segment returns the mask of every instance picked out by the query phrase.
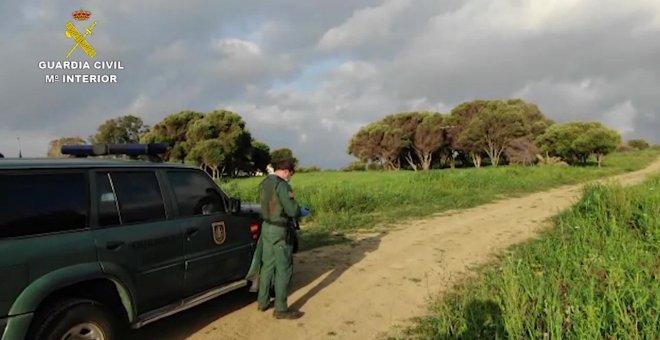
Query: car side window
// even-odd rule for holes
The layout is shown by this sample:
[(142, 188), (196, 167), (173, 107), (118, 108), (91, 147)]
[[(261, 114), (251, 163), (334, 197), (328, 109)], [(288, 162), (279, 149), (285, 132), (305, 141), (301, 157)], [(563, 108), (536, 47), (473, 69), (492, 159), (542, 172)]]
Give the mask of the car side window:
[(0, 174), (0, 238), (25, 236), (82, 229), (86, 228), (88, 224), (88, 192), (85, 174), (81, 172), (55, 172), (47, 173)]
[(109, 173), (97, 173), (95, 178), (96, 186), (98, 210), (98, 222), (99, 226), (104, 226), (117, 225), (121, 224), (121, 221), (119, 213), (119, 207), (117, 199), (111, 183), (111, 178)]
[(180, 216), (194, 216), (225, 212), (225, 202), (216, 185), (204, 174), (197, 171), (185, 170), (183, 171), (168, 171), (167, 174), (168, 179), (175, 193), (178, 208)]
[(106, 200), (109, 206), (113, 199), (116, 199), (119, 207), (119, 219), (122, 224), (160, 220), (165, 219), (166, 215), (164, 203), (159, 184), (155, 172), (149, 171), (120, 171), (114, 172), (110, 171), (110, 183), (116, 196), (109, 195), (112, 191), (100, 193), (99, 200)]

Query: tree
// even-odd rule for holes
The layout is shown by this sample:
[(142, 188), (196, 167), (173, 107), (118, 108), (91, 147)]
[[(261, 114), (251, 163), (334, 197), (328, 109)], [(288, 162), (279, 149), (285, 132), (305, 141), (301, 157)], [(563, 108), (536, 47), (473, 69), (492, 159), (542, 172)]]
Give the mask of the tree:
[[(498, 165), (508, 143), (516, 138), (527, 136), (532, 142), (538, 136), (544, 133), (547, 128), (554, 123), (547, 118), (536, 104), (528, 103), (521, 99), (508, 99), (506, 100), (476, 100), (462, 103), (453, 109), (450, 116), (453, 121), (454, 128), (448, 131), (449, 148), (453, 151), (459, 151), (464, 154), (469, 154), (477, 167), (480, 162), (482, 154), (488, 155), (493, 165)], [(507, 117), (504, 121), (498, 122), (499, 117)], [(478, 136), (483, 136), (485, 140), (479, 140)], [(485, 134), (487, 129), (490, 134)]]
[(528, 128), (530, 133), (529, 137), (532, 140), (543, 134), (548, 127), (554, 124), (554, 122), (545, 116), (545, 115), (536, 104), (526, 102), (521, 99), (511, 99), (506, 101), (507, 105), (514, 107), (522, 113), (525, 124)]
[(139, 143), (142, 136), (149, 131), (149, 127), (144, 124), (141, 118), (131, 115), (128, 115), (108, 120), (98, 127), (97, 132), (91, 139), (93, 143), (110, 144), (116, 144)]
[(556, 124), (549, 127), (545, 133), (537, 138), (537, 143), (540, 147), (542, 151), (554, 156), (558, 156), (570, 163), (579, 163), (586, 164), (587, 159), (591, 154), (595, 154), (600, 167), (603, 156), (615, 150), (617, 146), (621, 143), (621, 138), (618, 132), (610, 129), (601, 123), (597, 122), (569, 122), (562, 124)]
[[(202, 144), (206, 146), (212, 145), (215, 146), (220, 145), (223, 153), (222, 162), (222, 168), (235, 176), (239, 170), (248, 168), (250, 161), (249, 157), (252, 152), (252, 137), (240, 115), (231, 111), (223, 110), (217, 110), (207, 114), (202, 118), (196, 120), (190, 124), (187, 135), (189, 145), (191, 149), (197, 149), (199, 144), (207, 140), (218, 140), (220, 143), (208, 144)], [(187, 160), (194, 160), (200, 163), (200, 157), (188, 157)]]
[(439, 152), (440, 156), (444, 153), (446, 161), (453, 170), (455, 167), (457, 158), (464, 153), (459, 143), (459, 138), (462, 132), (463, 128), (462, 124), (464, 124), (462, 117), (456, 114), (451, 114), (443, 118), (443, 129), (445, 133), (443, 145), (441, 147)]
[(598, 122), (594, 122), (591, 126), (591, 128), (584, 133), (578, 136), (574, 143), (576, 149), (580, 152), (594, 154), (599, 168), (600, 167), (604, 156), (614, 151), (620, 145), (622, 140), (619, 133)]
[(401, 160), (405, 160), (414, 170), (416, 170), (419, 162), (422, 160), (415, 156), (417, 154), (414, 149), (414, 144), (417, 128), (424, 118), (429, 113), (421, 112), (403, 112), (386, 116), (379, 122), (390, 127), (391, 129), (390, 136), (394, 137), (393, 133), (397, 133), (399, 134), (396, 138), (400, 137), (403, 141), (402, 147), (395, 143), (396, 148), (400, 148), (398, 152), (398, 160), (392, 163), (400, 164)]
[(167, 161), (184, 161), (192, 146), (187, 140), (188, 131), (192, 123), (204, 117), (203, 113), (191, 111), (181, 111), (169, 115), (156, 125), (140, 139), (142, 143), (161, 143), (168, 146), (168, 150), (163, 158)]
[(408, 141), (406, 139), (406, 133), (403, 129), (381, 124), (377, 129), (382, 130), (381, 151), (381, 157), (389, 167), (391, 170), (399, 170), (401, 166), (400, 161), (400, 155), (403, 149), (408, 145)]
[(576, 151), (573, 146), (573, 143), (579, 134), (586, 129), (586, 125), (581, 122), (570, 122), (563, 124), (557, 124), (548, 128), (545, 133), (537, 138), (536, 142), (542, 152), (552, 156), (557, 156), (570, 163), (587, 156), (576, 154)]
[(529, 129), (525, 124), (522, 112), (519, 107), (512, 106), (503, 101), (490, 101), (484, 106), (479, 114), (472, 119), (459, 138), (459, 144), (474, 154), (478, 151), (483, 151), (489, 156), (492, 166), (498, 166), (501, 155), (512, 140), (529, 134)]
[(266, 173), (268, 165), (271, 163), (270, 149), (269, 146), (262, 142), (253, 139), (252, 144), (252, 150), (251, 159), (253, 167), (257, 170), (261, 171), (262, 173)]
[(473, 163), (476, 167), (480, 167), (481, 157), (481, 146), (461, 138), (464, 131), (475, 117), (479, 115), (483, 108), (488, 104), (488, 100), (475, 100), (461, 103), (451, 110), (450, 115), (446, 121), (451, 123), (451, 128), (447, 132), (447, 144), (446, 146), (448, 159), (450, 163), (451, 168), (455, 167), (456, 158), (470, 155)]
[(79, 137), (62, 137), (58, 139), (52, 140), (49, 144), (49, 148), (47, 153), (47, 157), (52, 158), (62, 158), (66, 156), (61, 153), (61, 147), (64, 145), (82, 145), (87, 143), (81, 138)]
[(348, 149), (348, 153), (363, 161), (367, 167), (370, 162), (377, 162), (382, 165), (384, 162), (382, 154), (382, 150), (381, 141), (382, 143), (384, 129), (376, 123), (370, 123), (359, 130), (350, 140)]
[(422, 121), (418, 124), (414, 135), (413, 148), (421, 161), (423, 170), (429, 170), (432, 162), (432, 155), (441, 148), (445, 140), (445, 130), (443, 124), (443, 116), (438, 113), (434, 114), (428, 114), (424, 116)]
[(646, 140), (642, 139), (631, 139), (633, 140), (629, 140), (627, 144), (631, 147), (639, 150), (643, 150), (648, 148), (651, 146), (650, 145)]
[(352, 140), (352, 144), (349, 150), (353, 154), (364, 160), (377, 161), (392, 170), (400, 170), (399, 156), (406, 143), (403, 130), (379, 122), (370, 124), (365, 127), (363, 131), (359, 132), (356, 139)]
[[(195, 145), (189, 153), (188, 158), (211, 172), (212, 179), (217, 179), (224, 173), (226, 166), (225, 164), (226, 156), (229, 152), (226, 148), (227, 145), (222, 143), (219, 139), (207, 139)], [(219, 167), (223, 165), (221, 170)]]

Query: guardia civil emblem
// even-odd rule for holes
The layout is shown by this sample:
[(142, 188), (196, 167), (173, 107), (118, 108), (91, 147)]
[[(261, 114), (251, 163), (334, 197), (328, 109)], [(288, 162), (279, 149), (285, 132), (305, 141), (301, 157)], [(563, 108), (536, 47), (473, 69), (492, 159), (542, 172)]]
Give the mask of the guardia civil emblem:
[(219, 245), (223, 244), (225, 242), (226, 238), (226, 229), (225, 222), (223, 221), (218, 221), (220, 222), (216, 222), (212, 223), (213, 234), (214, 242)]
[[(84, 30), (85, 34), (81, 34), (73, 23), (69, 22), (65, 25), (67, 29), (65, 33), (66, 37), (75, 40), (75, 45), (71, 48), (66, 57), (67, 58), (80, 46), (84, 53), (93, 59), (96, 55), (96, 52), (92, 46), (86, 39), (87, 35), (91, 35), (97, 23), (94, 21), (91, 25)], [(81, 9), (72, 13), (72, 17), (77, 21), (81, 22), (86, 21), (90, 18), (92, 12)]]

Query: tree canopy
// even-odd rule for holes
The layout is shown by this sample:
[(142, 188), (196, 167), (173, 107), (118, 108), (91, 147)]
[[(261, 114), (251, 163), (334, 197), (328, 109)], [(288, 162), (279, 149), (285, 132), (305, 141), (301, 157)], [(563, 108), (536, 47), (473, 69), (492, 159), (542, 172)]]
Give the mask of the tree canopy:
[(52, 158), (62, 158), (66, 156), (61, 153), (61, 149), (63, 145), (79, 145), (86, 144), (85, 140), (79, 137), (62, 137), (51, 141), (48, 148), (47, 157)]
[(599, 166), (601, 165), (602, 157), (607, 154), (615, 150), (621, 143), (621, 137), (619, 133), (607, 127), (599, 122), (570, 122), (562, 124), (557, 124), (549, 127), (545, 133), (537, 138), (537, 143), (542, 151), (551, 156), (557, 156), (570, 163), (580, 163), (585, 164), (591, 154), (595, 155)]
[[(252, 175), (259, 171), (266, 172), (271, 160), (271, 150), (267, 144), (252, 137), (245, 122), (238, 113), (227, 110), (217, 110), (206, 113), (187, 110), (169, 114), (151, 128), (143, 123), (141, 118), (131, 115), (122, 116), (107, 120), (98, 127), (96, 133), (88, 139), (90, 143), (109, 144), (142, 143), (160, 143), (166, 145), (167, 150), (162, 157), (164, 161), (195, 164), (206, 170), (215, 178), (222, 176)], [(81, 137), (63, 137), (49, 142), (49, 157), (61, 157), (61, 144), (87, 144)], [(291, 154), (291, 149), (286, 149)]]
[[(458, 160), (464, 167), (470, 165), (480, 167), (484, 158), (494, 167), (504, 163), (512, 163), (530, 165), (544, 158), (540, 153), (574, 164), (585, 164), (592, 154), (600, 167), (603, 156), (617, 149), (622, 144), (619, 133), (598, 122), (573, 122), (558, 124), (547, 118), (538, 105), (516, 98), (512, 99), (476, 100), (460, 103), (447, 114), (432, 112), (405, 112), (388, 115), (378, 121), (368, 123), (353, 135), (349, 142), (348, 153), (356, 157), (366, 169), (372, 162), (396, 171), (405, 165), (414, 170), (448, 166), (453, 168)], [(629, 141), (631, 146), (642, 149), (649, 145), (642, 140)]]
[(143, 120), (139, 117), (132, 115), (126, 115), (117, 118), (109, 119), (98, 127), (96, 134), (91, 137), (92, 143), (114, 144), (139, 143), (141, 137), (149, 131), (149, 127), (143, 123)]

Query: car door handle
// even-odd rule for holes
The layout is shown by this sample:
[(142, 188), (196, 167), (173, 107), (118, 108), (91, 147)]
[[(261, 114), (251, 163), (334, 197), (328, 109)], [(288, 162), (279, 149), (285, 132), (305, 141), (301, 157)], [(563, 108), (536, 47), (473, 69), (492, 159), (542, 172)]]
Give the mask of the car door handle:
[(120, 241), (111, 241), (106, 243), (106, 248), (109, 250), (115, 251), (120, 249), (124, 244), (124, 242)]
[(198, 228), (191, 227), (186, 230), (186, 236), (189, 238), (197, 234), (199, 230)]

